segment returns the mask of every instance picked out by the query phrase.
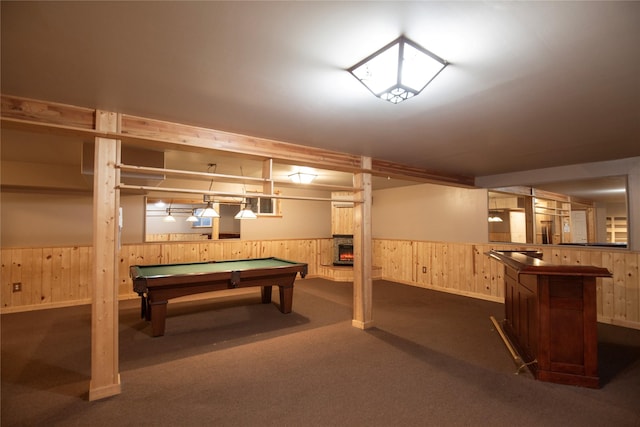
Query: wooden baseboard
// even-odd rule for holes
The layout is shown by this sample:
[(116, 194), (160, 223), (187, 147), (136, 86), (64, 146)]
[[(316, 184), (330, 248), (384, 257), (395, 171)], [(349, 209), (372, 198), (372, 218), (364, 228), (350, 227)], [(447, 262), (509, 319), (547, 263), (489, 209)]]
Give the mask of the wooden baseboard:
[[(353, 266), (340, 266), (326, 265), (322, 265), (317, 268), (318, 272), (317, 277), (320, 277), (329, 280), (341, 282), (352, 282), (354, 279)], [(376, 280), (382, 278), (382, 268), (374, 266), (372, 269), (372, 279)]]

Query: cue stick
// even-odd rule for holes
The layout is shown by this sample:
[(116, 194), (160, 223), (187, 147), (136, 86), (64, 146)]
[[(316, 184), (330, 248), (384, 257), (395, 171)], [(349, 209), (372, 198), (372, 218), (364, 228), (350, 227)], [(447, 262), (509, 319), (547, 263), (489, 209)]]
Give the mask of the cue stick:
[[(518, 367), (516, 374), (520, 372), (522, 368), (529, 364), (525, 363), (515, 350), (512, 345), (508, 338), (504, 333), (501, 327), (497, 321), (494, 316), (490, 316), (491, 320), (499, 334), (505, 345), (509, 351), (514, 361)], [(535, 360), (530, 363), (537, 363), (537, 361)]]

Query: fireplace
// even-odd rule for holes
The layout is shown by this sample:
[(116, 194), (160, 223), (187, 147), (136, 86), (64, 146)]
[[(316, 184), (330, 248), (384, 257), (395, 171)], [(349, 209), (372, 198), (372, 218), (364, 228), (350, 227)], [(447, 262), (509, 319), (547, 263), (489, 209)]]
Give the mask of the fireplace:
[(353, 235), (333, 235), (334, 249), (334, 256), (333, 265), (337, 266), (342, 265), (353, 265), (354, 256), (353, 249)]

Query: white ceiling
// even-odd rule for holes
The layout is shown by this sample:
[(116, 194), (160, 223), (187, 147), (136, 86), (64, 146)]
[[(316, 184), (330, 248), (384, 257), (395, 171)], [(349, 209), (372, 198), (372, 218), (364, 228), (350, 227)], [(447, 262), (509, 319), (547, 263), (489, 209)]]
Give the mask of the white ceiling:
[[(365, 2), (269, 2), (1, 2), (2, 93), (121, 112), (384, 159), (445, 173), (480, 176), (572, 164), (640, 156), (640, 2)], [(396, 105), (377, 99), (345, 70), (402, 33), (451, 63), (418, 97)]]

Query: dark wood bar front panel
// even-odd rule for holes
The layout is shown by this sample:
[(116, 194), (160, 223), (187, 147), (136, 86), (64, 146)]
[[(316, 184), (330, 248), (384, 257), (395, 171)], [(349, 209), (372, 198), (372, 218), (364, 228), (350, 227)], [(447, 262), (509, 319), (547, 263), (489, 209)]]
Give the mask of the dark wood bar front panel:
[(488, 255), (505, 265), (505, 318), (502, 324), (504, 332), (537, 380), (595, 388), (599, 387), (597, 341), (596, 278), (612, 276), (607, 269), (590, 266), (551, 265), (537, 258), (518, 253), (491, 251)]

